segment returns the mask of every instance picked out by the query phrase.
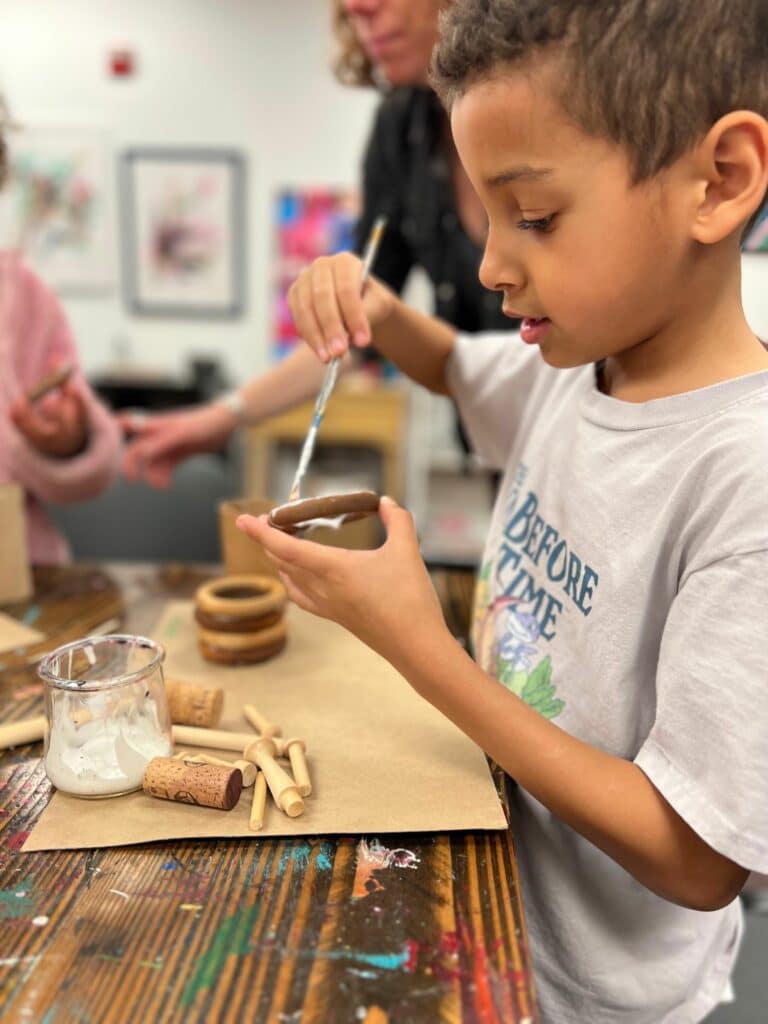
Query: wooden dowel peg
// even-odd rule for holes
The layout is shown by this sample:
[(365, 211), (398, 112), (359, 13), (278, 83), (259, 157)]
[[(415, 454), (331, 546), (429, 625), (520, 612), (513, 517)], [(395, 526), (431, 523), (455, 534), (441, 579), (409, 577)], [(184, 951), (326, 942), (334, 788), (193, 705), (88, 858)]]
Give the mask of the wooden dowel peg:
[(256, 775), (258, 770), (253, 762), (241, 759), (233, 761), (227, 760), (203, 753), (194, 753), (189, 755), (187, 759), (196, 761), (200, 763), (212, 764), (230, 768), (236, 767), (240, 769), (243, 777), (243, 788), (248, 788), (254, 785)]
[(253, 704), (246, 704), (243, 708), (243, 713), (245, 717), (249, 722), (262, 736), (267, 737), (282, 736), (282, 728), (268, 720)]
[(192, 726), (178, 725), (173, 725), (172, 734), (175, 743), (186, 746), (197, 746), (220, 750), (242, 751), (244, 747), (255, 740), (253, 734), (231, 732), (224, 730), (215, 730)]
[(300, 738), (291, 738), (284, 741), (283, 747), (289, 759), (294, 779), (299, 793), (303, 796), (308, 796), (313, 792), (306, 757), (306, 744)]
[(250, 743), (244, 750), (243, 754), (244, 758), (257, 764), (266, 778), (267, 784), (275, 802), (282, 811), (290, 817), (300, 816), (304, 809), (304, 802), (293, 779), (274, 759), (276, 748), (271, 738), (265, 737)]
[(254, 790), (250, 815), (249, 820), (249, 825), (250, 829), (257, 831), (261, 830), (263, 826), (265, 810), (267, 787), (267, 783), (266, 778), (263, 772), (258, 771), (254, 785)]
[[(31, 718), (0, 725), (0, 750), (42, 740), (45, 734), (47, 726), (45, 715)], [(249, 736), (249, 741), (254, 737)]]
[(227, 810), (231, 810), (239, 800), (243, 781), (240, 769), (196, 762), (191, 760), (180, 760), (170, 757), (156, 757), (151, 760), (144, 771), (143, 788), (148, 795), (177, 802)]
[(220, 721), (224, 699), (223, 688), (208, 688), (173, 678), (164, 680), (170, 716), (173, 723), (210, 728), (215, 728)]

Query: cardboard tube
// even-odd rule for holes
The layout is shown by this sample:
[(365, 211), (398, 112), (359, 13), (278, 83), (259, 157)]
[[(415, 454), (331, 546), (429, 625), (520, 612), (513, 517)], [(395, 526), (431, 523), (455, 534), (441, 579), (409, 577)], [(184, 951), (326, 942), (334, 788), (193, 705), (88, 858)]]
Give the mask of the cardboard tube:
[(237, 733), (224, 730), (218, 730), (182, 725), (173, 725), (172, 730), (173, 739), (175, 743), (186, 746), (197, 746), (220, 750), (242, 751), (244, 747), (255, 740), (253, 734), (247, 733)]
[(253, 704), (246, 704), (243, 708), (243, 713), (245, 717), (249, 722), (262, 736), (267, 737), (282, 736), (282, 728), (268, 720)]
[(291, 738), (284, 741), (284, 749), (287, 753), (298, 791), (303, 796), (308, 796), (313, 792), (306, 757), (306, 744), (300, 738)]
[(274, 755), (276, 751), (275, 745), (270, 738), (265, 737), (249, 744), (245, 749), (243, 753), (244, 758), (256, 763), (266, 778), (267, 785), (276, 803), (281, 810), (290, 817), (300, 816), (304, 809), (304, 802), (291, 776), (280, 767), (274, 759)]
[[(47, 726), (45, 715), (0, 725), (0, 750), (24, 744), (43, 740)], [(248, 741), (252, 740), (253, 736), (248, 736)]]
[(172, 723), (211, 728), (218, 726), (223, 707), (224, 693), (222, 688), (208, 688), (169, 677), (165, 682), (165, 687), (170, 715)]
[(239, 799), (242, 789), (242, 774), (238, 768), (198, 763), (191, 760), (180, 760), (169, 757), (155, 757), (149, 763), (144, 772), (143, 789), (148, 795), (178, 802), (227, 810), (231, 810)]
[(261, 830), (263, 826), (266, 800), (267, 784), (266, 778), (263, 772), (258, 771), (254, 785), (254, 790), (250, 815), (249, 820), (249, 828), (255, 831)]

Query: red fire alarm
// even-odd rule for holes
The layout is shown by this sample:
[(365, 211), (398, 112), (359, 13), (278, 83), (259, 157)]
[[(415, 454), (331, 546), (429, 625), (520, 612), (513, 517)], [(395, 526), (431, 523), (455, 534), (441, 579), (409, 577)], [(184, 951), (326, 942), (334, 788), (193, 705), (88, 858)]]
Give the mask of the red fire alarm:
[(133, 52), (128, 49), (115, 49), (110, 52), (109, 57), (109, 69), (113, 77), (128, 77), (134, 74), (135, 66), (135, 58)]

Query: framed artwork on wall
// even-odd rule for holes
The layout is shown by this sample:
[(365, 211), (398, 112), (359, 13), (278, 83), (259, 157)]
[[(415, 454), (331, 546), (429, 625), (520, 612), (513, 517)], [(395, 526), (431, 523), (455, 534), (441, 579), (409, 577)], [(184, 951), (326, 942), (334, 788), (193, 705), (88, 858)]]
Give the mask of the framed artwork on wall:
[(274, 198), (274, 220), (275, 224), (273, 354), (278, 360), (287, 354), (298, 340), (287, 302), (288, 289), (303, 268), (320, 256), (352, 249), (354, 245), (354, 229), (360, 206), (358, 193), (351, 189), (320, 187), (282, 189)]
[(134, 148), (123, 154), (121, 161), (121, 216), (123, 231), (123, 275), (126, 304), (134, 314), (154, 316), (235, 318), (241, 315), (244, 307), (245, 246), (244, 235), (245, 208), (244, 157), (235, 151), (220, 149), (166, 148)]
[(0, 199), (0, 239), (2, 248), (20, 250), (26, 260), (52, 288), (61, 294), (102, 293), (114, 285), (113, 195), (109, 151), (105, 134), (99, 128), (73, 125), (44, 126), (31, 124), (9, 134), (9, 180)]

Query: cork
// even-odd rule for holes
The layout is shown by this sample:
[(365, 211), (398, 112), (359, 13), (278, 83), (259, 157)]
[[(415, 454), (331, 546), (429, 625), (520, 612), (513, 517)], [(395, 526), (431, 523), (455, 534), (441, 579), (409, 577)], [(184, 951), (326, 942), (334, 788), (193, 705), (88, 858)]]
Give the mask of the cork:
[(276, 803), (281, 810), (290, 817), (297, 817), (304, 811), (304, 802), (291, 776), (273, 759), (277, 748), (270, 738), (265, 737), (249, 744), (245, 749), (243, 753), (244, 758), (257, 764), (266, 778), (267, 785)]
[(243, 708), (243, 713), (248, 722), (264, 737), (282, 736), (282, 727), (273, 723), (252, 704), (246, 704)]
[(223, 708), (224, 694), (222, 688), (208, 688), (173, 678), (164, 680), (171, 721), (178, 724), (209, 728), (214, 728), (218, 725)]
[(242, 790), (243, 778), (239, 768), (207, 764), (191, 760), (180, 760), (170, 757), (155, 757), (149, 763), (144, 772), (143, 789), (148, 795), (177, 802), (226, 810), (231, 810), (238, 801)]
[(266, 779), (263, 772), (258, 771), (254, 786), (254, 791), (252, 801), (252, 805), (249, 820), (249, 828), (255, 831), (261, 830), (263, 826), (266, 800), (267, 784)]

